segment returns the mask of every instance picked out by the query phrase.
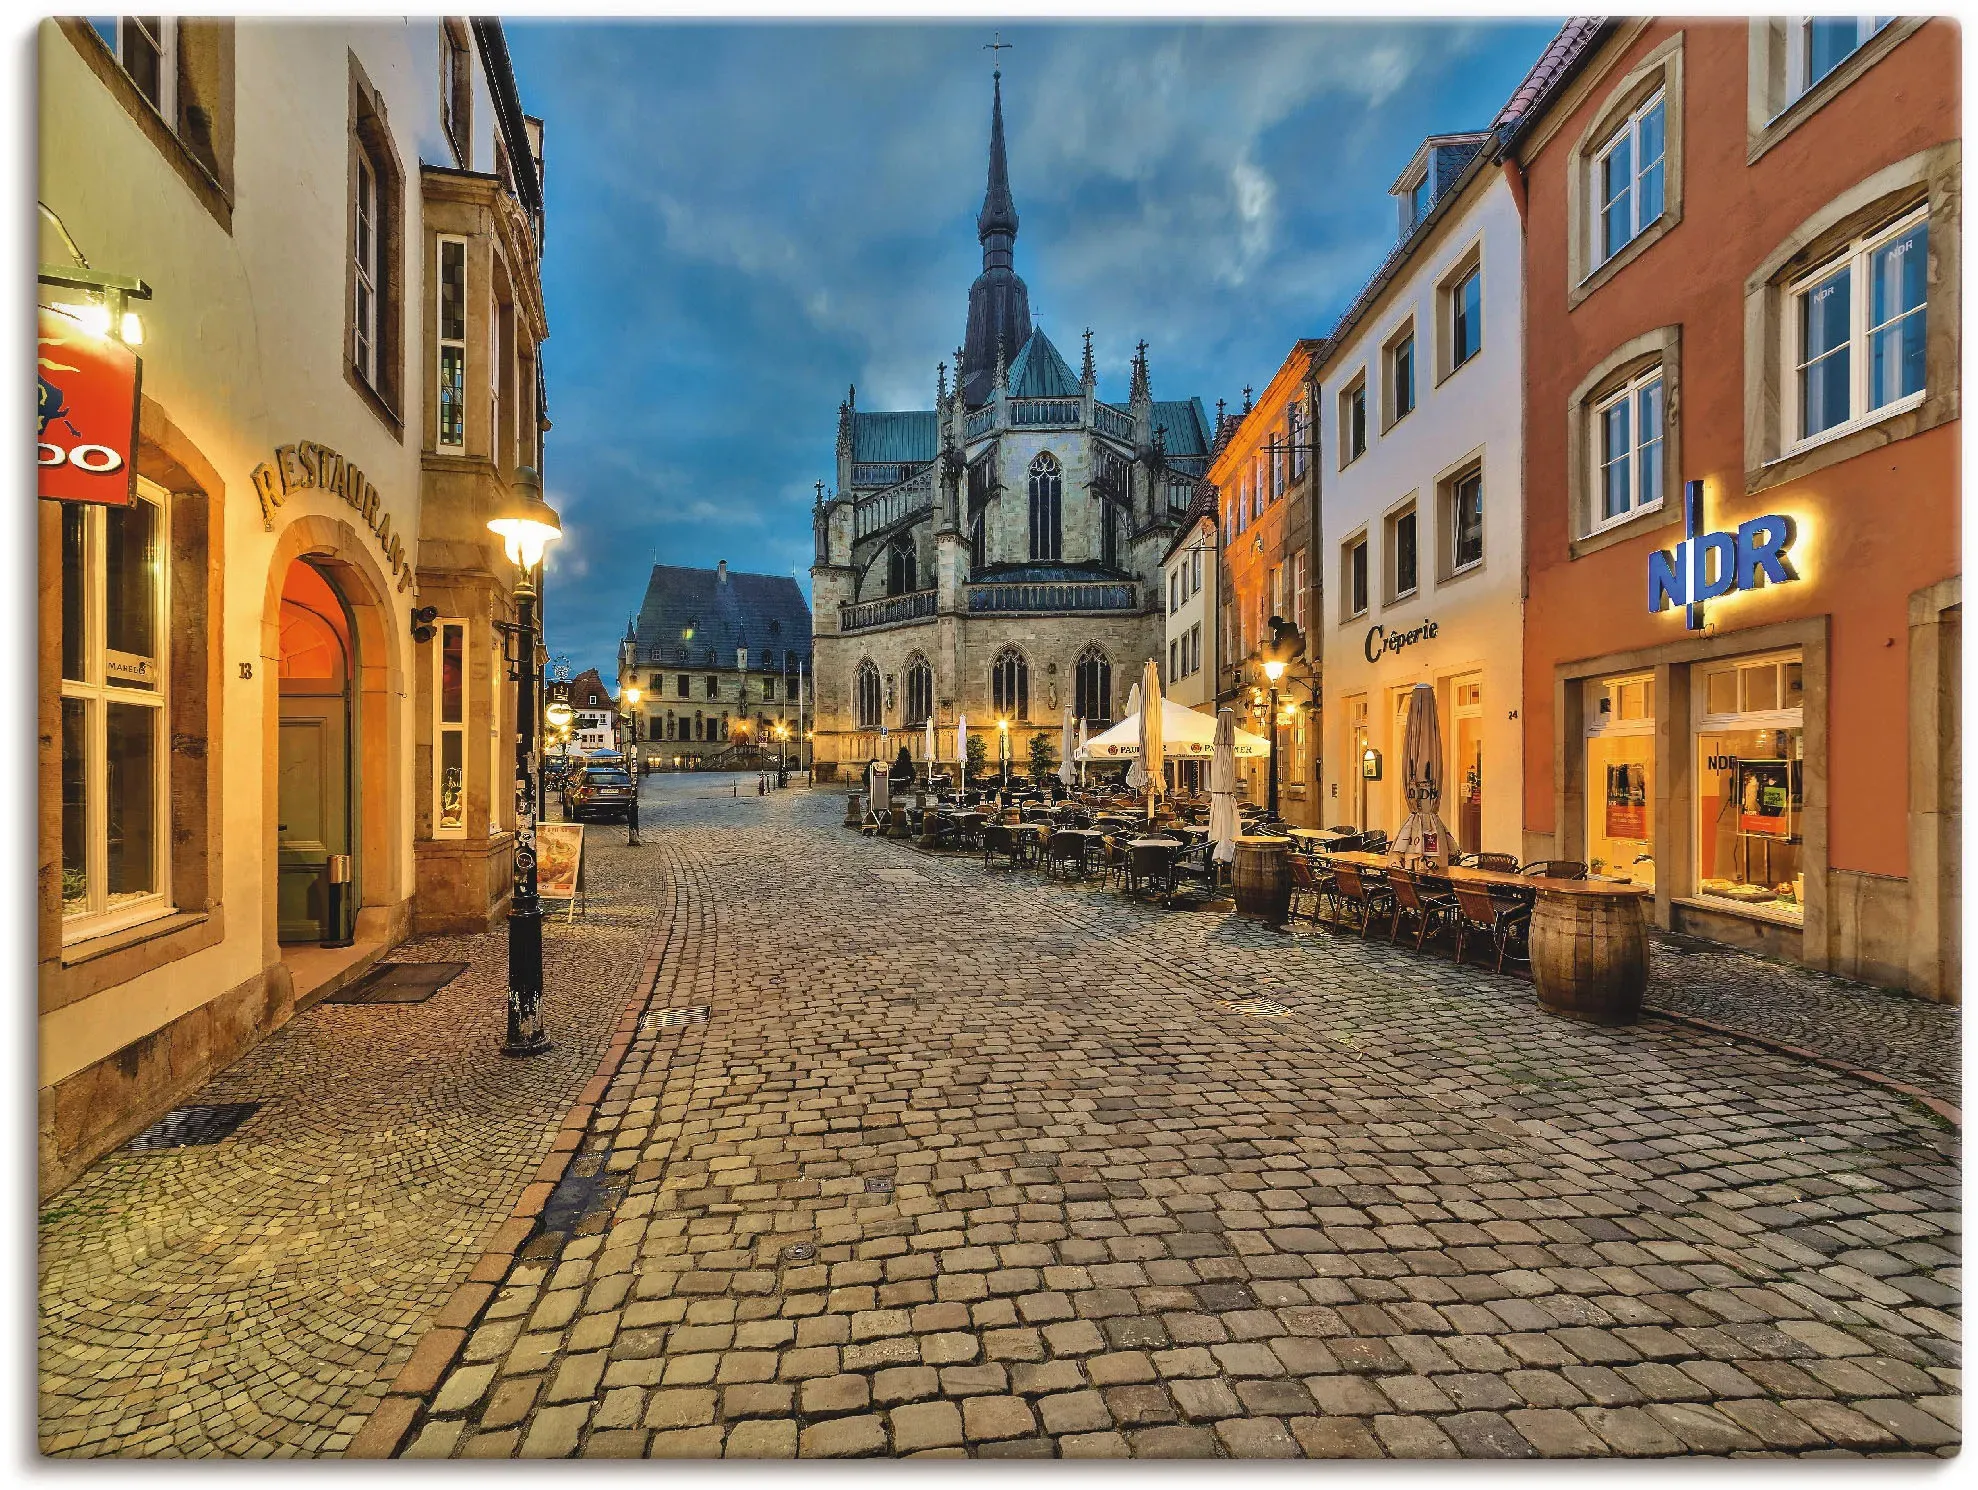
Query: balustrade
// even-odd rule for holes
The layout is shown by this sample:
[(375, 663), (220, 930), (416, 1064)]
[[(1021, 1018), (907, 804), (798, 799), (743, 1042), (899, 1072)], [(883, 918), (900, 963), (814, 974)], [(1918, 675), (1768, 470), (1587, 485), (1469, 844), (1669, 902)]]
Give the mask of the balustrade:
[(901, 595), (884, 597), (864, 602), (846, 603), (840, 605), (840, 632), (846, 633), (931, 617), (935, 614), (938, 591), (931, 588)]
[(1137, 588), (1133, 583), (1100, 581), (1086, 582), (1028, 581), (974, 584), (967, 587), (967, 606), (970, 613), (1015, 612), (1048, 613), (1071, 612), (1131, 612), (1138, 608)]

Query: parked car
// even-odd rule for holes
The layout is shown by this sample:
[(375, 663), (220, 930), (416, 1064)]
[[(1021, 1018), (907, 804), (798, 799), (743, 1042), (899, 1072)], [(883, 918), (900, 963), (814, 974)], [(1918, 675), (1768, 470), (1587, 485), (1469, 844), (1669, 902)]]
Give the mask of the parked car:
[(599, 820), (626, 820), (635, 794), (632, 780), (621, 763), (588, 763), (572, 771), (564, 790), (563, 801), (565, 819), (572, 821)]

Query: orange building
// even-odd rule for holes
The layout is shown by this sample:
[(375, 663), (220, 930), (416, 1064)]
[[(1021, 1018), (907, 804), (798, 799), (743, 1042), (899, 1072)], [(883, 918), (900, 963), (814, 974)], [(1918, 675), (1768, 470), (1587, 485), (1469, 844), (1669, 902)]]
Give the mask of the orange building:
[[(1259, 399), (1237, 415), (1224, 420), (1207, 478), (1217, 488), (1222, 551), (1215, 707), (1233, 707), (1239, 726), (1264, 736), (1269, 687), (1259, 650), (1271, 638), (1270, 618), (1277, 617), (1308, 633), (1316, 611), (1318, 512), (1313, 359), (1320, 341), (1298, 339)], [(1296, 826), (1319, 826), (1318, 763), (1318, 653), (1308, 637), (1307, 656), (1293, 663), (1281, 681), (1277, 738), (1278, 808), (1281, 819)], [(1248, 801), (1268, 801), (1267, 759), (1238, 763)]]
[(1961, 225), (1958, 32), (1943, 21), (1806, 18), (1739, 21), (1573, 21), (1552, 46), (1504, 164), (1525, 199), (1527, 601), (1524, 678), (1526, 856), (1583, 859), (1654, 880), (1656, 923), (1935, 998), (1958, 999), (1960, 558), (1958, 447)]

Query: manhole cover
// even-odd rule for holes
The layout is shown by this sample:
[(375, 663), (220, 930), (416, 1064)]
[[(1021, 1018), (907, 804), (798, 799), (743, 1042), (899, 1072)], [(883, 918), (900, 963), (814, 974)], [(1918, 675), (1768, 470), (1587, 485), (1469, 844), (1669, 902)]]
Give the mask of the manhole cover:
[(891, 1178), (875, 1176), (867, 1178), (864, 1183), (865, 1192), (878, 1194), (891, 1193), (895, 1187)]
[(153, 1150), (216, 1144), (230, 1135), (263, 1104), (257, 1102), (186, 1107), (173, 1110), (127, 1143), (126, 1148), (132, 1150)]
[(1230, 1012), (1255, 1017), (1279, 1019), (1290, 1017), (1293, 1011), (1288, 1007), (1270, 998), (1256, 997), (1238, 1000), (1220, 1000), (1221, 1007)]
[(808, 1261), (816, 1256), (816, 1244), (809, 1242), (796, 1242), (784, 1248), (783, 1255), (786, 1260), (795, 1262)]
[(382, 963), (324, 1001), (335, 1004), (422, 1003), (465, 970), (468, 964), (461, 962)]
[(652, 1030), (677, 1027), (708, 1022), (711, 1006), (702, 1005), (676, 1008), (650, 1012), (644, 1018), (644, 1024), (648, 1033)]

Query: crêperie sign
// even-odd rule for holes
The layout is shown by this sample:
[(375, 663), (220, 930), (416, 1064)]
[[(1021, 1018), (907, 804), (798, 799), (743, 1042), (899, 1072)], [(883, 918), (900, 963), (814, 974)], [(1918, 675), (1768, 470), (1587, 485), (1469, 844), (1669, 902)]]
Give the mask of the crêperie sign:
[(1384, 654), (1399, 654), (1407, 647), (1422, 641), (1434, 639), (1438, 632), (1438, 623), (1432, 620), (1425, 620), (1416, 626), (1405, 631), (1390, 632), (1383, 626), (1377, 624), (1370, 628), (1364, 641), (1364, 652), (1368, 663), (1378, 663)]

